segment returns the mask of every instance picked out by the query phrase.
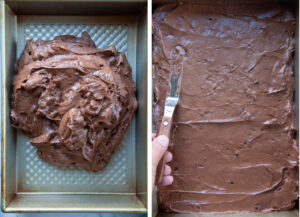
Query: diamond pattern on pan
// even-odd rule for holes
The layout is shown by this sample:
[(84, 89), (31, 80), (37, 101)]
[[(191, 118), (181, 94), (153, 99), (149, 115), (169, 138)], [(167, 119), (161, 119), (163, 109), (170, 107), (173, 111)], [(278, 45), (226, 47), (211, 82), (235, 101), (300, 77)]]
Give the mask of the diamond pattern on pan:
[(84, 25), (80, 24), (29, 24), (25, 26), (25, 40), (31, 40), (35, 41), (39, 39), (46, 40), (52, 40), (55, 36), (64, 35), (73, 35), (80, 38), (82, 32), (85, 31), (89, 33), (98, 48), (105, 48), (111, 45), (115, 45), (117, 50), (123, 52), (127, 55), (128, 30), (128, 26), (124, 24), (88, 24)]

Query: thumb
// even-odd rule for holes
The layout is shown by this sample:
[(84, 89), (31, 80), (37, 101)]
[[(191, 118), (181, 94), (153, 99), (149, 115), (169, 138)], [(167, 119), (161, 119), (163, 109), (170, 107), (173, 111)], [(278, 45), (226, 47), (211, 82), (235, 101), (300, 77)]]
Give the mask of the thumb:
[(167, 136), (163, 135), (159, 136), (153, 140), (152, 145), (152, 165), (155, 170), (160, 160), (163, 156), (164, 154), (167, 150), (169, 142), (169, 138)]

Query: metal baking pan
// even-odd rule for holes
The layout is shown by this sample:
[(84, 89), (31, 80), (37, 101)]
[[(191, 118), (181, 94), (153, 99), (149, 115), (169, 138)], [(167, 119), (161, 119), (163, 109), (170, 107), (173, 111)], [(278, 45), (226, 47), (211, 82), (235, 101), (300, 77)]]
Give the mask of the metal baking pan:
[[(2, 148), (1, 181), (2, 185), (1, 200), (1, 207), (4, 212), (116, 212), (145, 213), (147, 209), (147, 164), (146, 141), (147, 133), (146, 124), (147, 106), (146, 102), (147, 74), (147, 0), (133, 0), (119, 1), (95, 0), (91, 1), (77, 0), (38, 0), (34, 1), (26, 0), (1, 0), (1, 25), (2, 29), (1, 40), (1, 85), (2, 96), (1, 101), (2, 117), (1, 121), (2, 132), (1, 136)], [(78, 168), (59, 168), (51, 165), (39, 159), (35, 153), (35, 148), (31, 146), (26, 136), (21, 131), (12, 129), (9, 118), (10, 101), (12, 90), (12, 76), (14, 72), (14, 65), (25, 45), (26, 40), (30, 39), (35, 40), (39, 39), (48, 40), (58, 35), (68, 34), (80, 36), (82, 31), (87, 31), (95, 42), (98, 48), (104, 48), (110, 45), (116, 45), (117, 49), (125, 53), (132, 68), (133, 79), (136, 83), (139, 106), (134, 119), (124, 137), (122, 142), (113, 155), (108, 165), (103, 171), (96, 173), (89, 172)]]
[[(296, 26), (296, 33), (295, 37), (296, 41), (295, 45), (294, 62), (295, 91), (295, 102), (296, 122), (298, 132), (299, 130), (299, 1), (297, 0), (226, 0), (222, 1), (218, 0), (152, 0), (152, 12), (158, 7), (165, 4), (177, 2), (186, 2), (190, 1), (195, 2), (201, 2), (205, 3), (212, 2), (220, 3), (221, 2), (225, 2), (229, 4), (240, 3), (246, 3), (257, 4), (269, 2), (282, 2), (287, 3), (292, 5), (296, 12), (297, 23)], [(214, 215), (220, 217), (299, 217), (299, 198), (298, 203), (294, 209), (292, 210), (267, 213), (248, 213), (226, 214), (220, 214)], [(203, 214), (198, 215), (196, 214), (186, 214), (166, 213), (160, 212), (158, 208), (157, 201), (157, 193), (156, 188), (152, 196), (152, 216), (161, 217), (204, 217), (215, 216), (212, 214), (207, 214), (209, 215)], [(299, 136), (297, 137), (298, 141), (299, 141)]]

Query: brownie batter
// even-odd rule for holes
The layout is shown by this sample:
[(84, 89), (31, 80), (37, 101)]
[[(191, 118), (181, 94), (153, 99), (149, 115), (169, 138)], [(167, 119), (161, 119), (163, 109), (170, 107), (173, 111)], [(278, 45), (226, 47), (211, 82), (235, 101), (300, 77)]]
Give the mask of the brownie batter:
[(94, 43), (87, 33), (83, 32), (81, 38), (67, 35), (55, 37), (54, 40), (47, 41), (39, 40), (35, 42), (28, 40), (26, 46), (16, 64), (16, 75), (14, 82), (12, 110), (10, 115), (12, 126), (21, 129), (30, 137), (31, 144), (37, 148), (37, 153), (40, 158), (59, 167), (70, 166), (76, 166), (96, 172), (101, 170), (106, 166), (114, 151), (120, 143), (123, 135), (127, 129), (134, 115), (137, 105), (135, 94), (135, 85), (132, 79), (131, 70), (124, 53), (117, 52), (114, 46), (101, 50), (96, 48)]
[[(170, 70), (183, 70), (180, 97), (175, 113), (169, 149), (173, 154), (173, 160), (170, 164), (175, 181), (172, 185), (159, 188), (158, 199), (160, 209), (164, 212), (193, 213), (216, 213), (284, 210), (293, 208), (298, 195), (298, 144), (294, 137), (296, 125), (293, 98), (294, 85), (293, 62), (295, 19), (290, 10), (283, 6), (270, 4), (240, 4), (223, 4), (219, 2), (215, 4), (185, 3), (171, 4), (157, 8), (153, 16), (153, 71), (154, 91), (153, 122), (157, 131), (163, 114), (166, 95), (170, 87)], [(184, 58), (173, 58), (173, 50), (180, 52), (183, 48)]]

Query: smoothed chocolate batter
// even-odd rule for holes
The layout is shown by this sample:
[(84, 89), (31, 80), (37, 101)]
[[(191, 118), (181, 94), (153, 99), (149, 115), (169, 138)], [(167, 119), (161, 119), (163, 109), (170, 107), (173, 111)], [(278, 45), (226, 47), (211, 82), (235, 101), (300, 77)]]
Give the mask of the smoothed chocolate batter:
[[(158, 196), (159, 208), (164, 212), (195, 213), (215, 213), (283, 210), (293, 208), (298, 195), (298, 145), (294, 135), (296, 126), (293, 99), (294, 84), (293, 69), (293, 62), (295, 19), (292, 13), (285, 7), (273, 4), (222, 4), (180, 3), (167, 5), (157, 8), (153, 16), (153, 71), (154, 91), (153, 122), (157, 131), (163, 114), (164, 104), (169, 87), (170, 70), (183, 70), (181, 87), (180, 100), (175, 112), (169, 150), (173, 153), (173, 160), (170, 164), (175, 181), (172, 185), (159, 188)], [(184, 58), (172, 58), (172, 51), (178, 47), (185, 50)]]
[(16, 76), (14, 80), (13, 100), (11, 114), (11, 122), (13, 126), (22, 130), (31, 137), (30, 141), (32, 145), (36, 147), (38, 156), (44, 160), (59, 167), (70, 166), (76, 166), (96, 172), (102, 170), (107, 164), (116, 147), (120, 144), (123, 135), (126, 131), (134, 115), (137, 105), (135, 94), (136, 89), (131, 74), (131, 70), (124, 53), (117, 52), (114, 46), (101, 50), (96, 48), (88, 33), (83, 32), (81, 38), (68, 35), (59, 36), (49, 41), (39, 40), (35, 42), (30, 40), (26, 42), (26, 46), (16, 64)]

